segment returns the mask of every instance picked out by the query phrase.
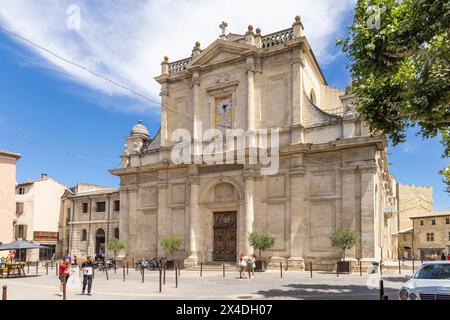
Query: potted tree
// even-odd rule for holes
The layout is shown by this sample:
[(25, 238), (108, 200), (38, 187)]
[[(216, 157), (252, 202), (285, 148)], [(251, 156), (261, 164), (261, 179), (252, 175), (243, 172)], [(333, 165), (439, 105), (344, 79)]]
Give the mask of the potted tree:
[(338, 262), (338, 272), (350, 272), (350, 261), (345, 261), (345, 250), (352, 249), (355, 245), (359, 238), (359, 233), (351, 229), (339, 229), (334, 232), (330, 235), (331, 244), (334, 248), (338, 248), (343, 250), (343, 260)]
[(175, 269), (174, 252), (180, 249), (183, 238), (176, 236), (168, 236), (163, 238), (162, 238), (160, 243), (161, 247), (170, 252), (172, 260), (168, 260), (167, 263), (167, 269)]
[(111, 238), (106, 244), (106, 246), (107, 250), (112, 251), (114, 254), (114, 266), (116, 266), (117, 260), (117, 252), (125, 248), (125, 244), (117, 238), (113, 237), (115, 238)]
[(275, 238), (267, 234), (261, 234), (254, 232), (252, 232), (249, 236), (248, 240), (251, 246), (255, 249), (259, 251), (259, 259), (255, 263), (256, 266), (255, 271), (260, 272), (262, 272), (266, 270), (266, 261), (262, 261), (262, 252), (273, 247), (273, 246), (275, 242)]

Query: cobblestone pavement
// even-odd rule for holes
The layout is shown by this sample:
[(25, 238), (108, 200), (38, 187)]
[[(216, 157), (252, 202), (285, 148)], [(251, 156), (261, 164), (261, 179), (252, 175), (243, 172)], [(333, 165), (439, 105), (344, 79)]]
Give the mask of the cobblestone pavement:
[[(93, 283), (92, 296), (81, 295), (79, 290), (67, 290), (67, 300), (144, 300), (167, 299), (182, 300), (249, 299), (358, 299), (375, 300), (379, 298), (379, 292), (378, 287), (380, 276), (356, 273), (350, 274), (340, 274), (338, 278), (336, 273), (314, 272), (312, 279), (309, 272), (283, 272), (283, 279), (279, 272), (273, 271), (258, 273), (251, 279), (240, 279), (236, 271), (228, 270), (224, 279), (221, 271), (203, 271), (203, 277), (199, 277), (199, 272), (182, 270), (179, 279), (179, 287), (175, 288), (175, 272), (167, 270), (166, 275), (166, 283), (162, 289), (162, 293), (159, 292), (159, 271), (146, 271), (145, 280), (142, 284), (140, 271), (130, 270), (124, 283), (122, 270), (118, 269), (115, 275), (113, 270), (109, 272), (109, 280), (105, 279), (107, 274), (96, 271)], [(20, 278), (0, 279), (0, 286), (7, 285), (8, 299), (15, 300), (63, 300), (57, 295), (59, 282), (54, 270), (49, 270), (49, 275), (45, 275), (45, 269), (40, 269), (37, 275), (31, 270), (28, 278)], [(397, 293), (402, 284), (411, 276), (411, 271), (405, 271), (399, 276), (398, 271), (390, 270), (383, 274), (385, 293), (390, 299), (397, 299)]]

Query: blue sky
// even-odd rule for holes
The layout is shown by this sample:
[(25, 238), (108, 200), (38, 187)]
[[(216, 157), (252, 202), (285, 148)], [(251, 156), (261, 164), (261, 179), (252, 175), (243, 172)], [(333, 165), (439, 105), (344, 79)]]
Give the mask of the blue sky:
[[(118, 179), (108, 173), (108, 169), (118, 167), (125, 136), (140, 118), (153, 135), (159, 128), (159, 113), (158, 106), (133, 96), (123, 90), (63, 63), (30, 47), (0, 31), (0, 148), (21, 153), (23, 157), (18, 164), (17, 178), (19, 182), (37, 178), (44, 172), (70, 187), (78, 181), (114, 186), (118, 185)], [(177, 19), (179, 13), (158, 7), (184, 3), (171, 1), (164, 2), (136, 1), (135, 12), (122, 13), (126, 1), (119, 1), (107, 8), (89, 6), (86, 1), (57, 1), (51, 10), (38, 1), (32, 3), (19, 0), (5, 0), (0, 6), (0, 25), (16, 32), (70, 59), (157, 100), (158, 87), (152, 78), (159, 73), (162, 57), (167, 54), (174, 60), (188, 56), (195, 41), (200, 40), (203, 48), (217, 37), (220, 31), (217, 26), (223, 18), (229, 23), (231, 32), (242, 33), (250, 22), (267, 33), (290, 27), (296, 10), (279, 13), (276, 19), (270, 10), (260, 12), (253, 16), (243, 17), (234, 12), (233, 7), (224, 5), (222, 12), (216, 12), (216, 7), (204, 2), (203, 8), (212, 12), (213, 17), (204, 18), (203, 12), (186, 5), (185, 10), (198, 14), (199, 26), (186, 27), (183, 20)], [(302, 15), (306, 34), (311, 42), (330, 86), (344, 88), (351, 79), (345, 67), (346, 59), (334, 45), (335, 38), (345, 33), (345, 27), (351, 20), (352, 1), (344, 1), (336, 8), (328, 1), (293, 1)], [(408, 134), (408, 142), (390, 149), (391, 170), (401, 183), (434, 187), (434, 210), (450, 209), (450, 201), (438, 172), (449, 161), (441, 158), (442, 147), (437, 139), (423, 140), (411, 130)], [(65, 23), (67, 6), (71, 3), (78, 3), (88, 26), (74, 33), (45, 24), (47, 20), (55, 23), (57, 15)], [(153, 22), (144, 23), (139, 21), (144, 11)], [(108, 26), (107, 31), (95, 25), (97, 20)], [(166, 12), (164, 17), (156, 16), (156, 12)], [(50, 15), (51, 19), (41, 19), (43, 14)], [(335, 8), (333, 13), (324, 13), (331, 7)], [(116, 36), (104, 40), (111, 32)], [(183, 39), (179, 38), (179, 32), (185, 33)], [(163, 38), (160, 30), (167, 30)], [(144, 33), (135, 32), (144, 28)]]

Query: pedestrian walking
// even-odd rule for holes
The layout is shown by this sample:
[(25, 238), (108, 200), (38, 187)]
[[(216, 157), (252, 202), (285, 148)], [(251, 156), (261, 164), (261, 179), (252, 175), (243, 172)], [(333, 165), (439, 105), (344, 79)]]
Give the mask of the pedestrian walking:
[(87, 288), (87, 293), (90, 297), (91, 296), (92, 282), (93, 276), (93, 272), (94, 266), (93, 259), (92, 255), (87, 258), (87, 261), (82, 263), (81, 270), (83, 273), (83, 282), (82, 295), (84, 295), (86, 291), (86, 286)]
[(71, 268), (71, 263), (69, 258), (67, 257), (60, 263), (59, 268), (59, 272), (60, 288), (60, 292), (56, 295), (62, 296), (63, 294), (64, 287), (64, 283), (67, 283), (68, 278), (69, 279)]
[(240, 278), (246, 278), (246, 270), (247, 264), (246, 257), (241, 253), (239, 262), (240, 274)]
[(254, 275), (254, 274), (256, 267), (256, 256), (253, 252), (251, 259), (251, 271), (253, 277)]

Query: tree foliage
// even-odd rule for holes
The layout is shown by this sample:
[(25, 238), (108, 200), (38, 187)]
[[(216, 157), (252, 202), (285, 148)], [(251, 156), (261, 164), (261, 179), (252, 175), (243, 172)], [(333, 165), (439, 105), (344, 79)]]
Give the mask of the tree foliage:
[(173, 258), (173, 253), (178, 250), (180, 249), (182, 242), (183, 239), (181, 237), (177, 236), (168, 236), (163, 238), (162, 238), (160, 243), (161, 247), (170, 252), (172, 256), (172, 260)]
[(331, 244), (334, 248), (338, 248), (343, 250), (343, 257), (345, 261), (345, 250), (348, 250), (353, 248), (356, 244), (359, 238), (359, 233), (351, 229), (339, 229), (337, 230), (331, 234), (330, 238)]
[(261, 261), (261, 252), (271, 248), (275, 243), (275, 238), (271, 236), (268, 234), (260, 234), (256, 232), (252, 232), (249, 236), (248, 240), (251, 246), (255, 249), (259, 250), (259, 257)]
[(114, 253), (115, 260), (117, 257), (117, 252), (125, 248), (125, 244), (120, 240), (114, 237), (115, 238), (111, 238), (106, 244), (106, 248)]
[[(338, 40), (338, 44), (342, 44), (343, 50), (351, 59), (350, 69), (353, 78), (351, 89), (357, 98), (356, 105), (362, 118), (367, 121), (372, 131), (385, 133), (395, 145), (405, 141), (407, 128), (420, 125), (420, 134), (425, 138), (440, 136), (444, 147), (443, 157), (450, 157), (450, 2), (446, 0), (358, 0), (353, 23), (349, 28), (349, 38)], [(450, 193), (450, 166), (441, 171)]]

